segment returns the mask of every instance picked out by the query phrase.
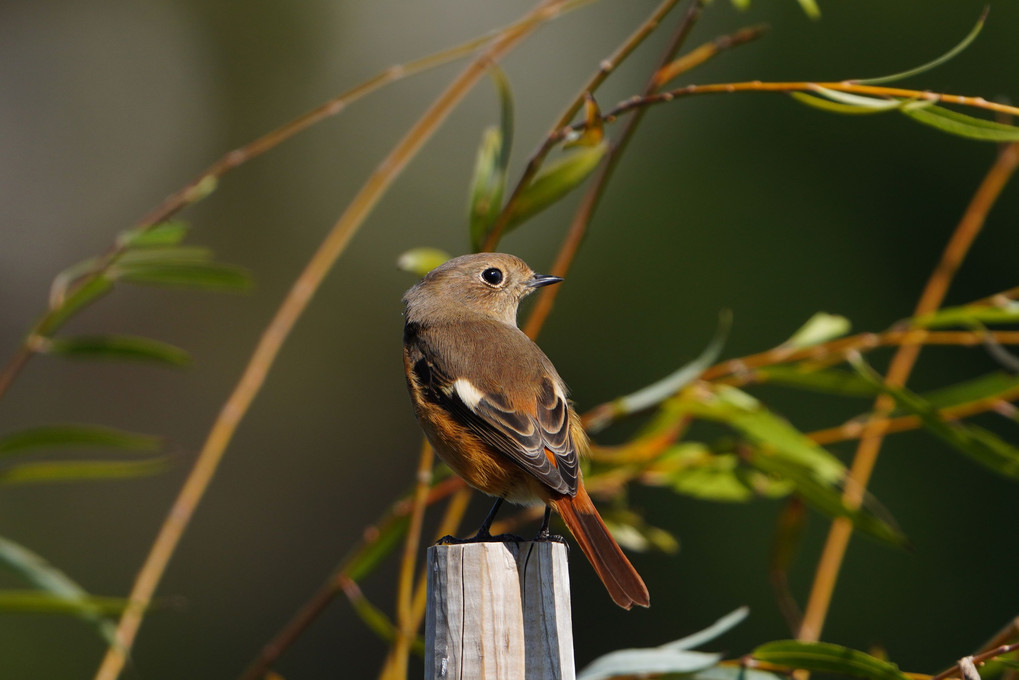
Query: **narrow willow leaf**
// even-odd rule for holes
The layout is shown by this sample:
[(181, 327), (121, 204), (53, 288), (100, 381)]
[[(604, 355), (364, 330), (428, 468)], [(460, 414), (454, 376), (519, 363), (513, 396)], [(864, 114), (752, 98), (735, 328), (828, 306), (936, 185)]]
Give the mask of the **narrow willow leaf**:
[(912, 326), (922, 328), (938, 328), (962, 326), (969, 327), (980, 324), (1003, 324), (1019, 322), (1019, 301), (1010, 300), (999, 305), (971, 305), (955, 307), (947, 307), (932, 313), (916, 317), (911, 322)]
[(70, 612), (97, 624), (100, 632), (108, 642), (112, 642), (115, 629), (114, 622), (101, 616), (101, 609), (95, 607), (88, 593), (74, 581), (39, 555), (21, 545), (0, 536), (0, 566), (52, 597), (65, 601), (72, 608)]
[(614, 400), (611, 404), (611, 411), (606, 413), (606, 417), (590, 420), (587, 430), (592, 433), (599, 431), (609, 424), (612, 418), (620, 417), (652, 407), (670, 397), (695, 380), (719, 358), (732, 325), (732, 313), (728, 310), (723, 310), (719, 316), (719, 322), (713, 337), (706, 347), (695, 359), (664, 378), (631, 394)]
[(851, 322), (845, 317), (824, 312), (817, 312), (782, 345), (786, 347), (799, 348), (808, 347), (823, 343), (845, 335), (851, 330)]
[(153, 475), (165, 471), (169, 466), (169, 461), (165, 456), (138, 461), (49, 461), (14, 464), (0, 470), (0, 484), (16, 484), (98, 480), (128, 478)]
[(844, 675), (872, 680), (910, 680), (893, 664), (876, 658), (866, 653), (838, 645), (828, 643), (787, 640), (768, 643), (756, 648), (751, 655), (758, 660), (790, 668)]
[(872, 497), (865, 493), (863, 510), (853, 510), (846, 506), (843, 500), (843, 485), (820, 479), (810, 471), (795, 463), (776, 455), (772, 450), (758, 449), (748, 452), (750, 463), (761, 470), (775, 474), (787, 479), (794, 485), (796, 493), (812, 506), (829, 517), (847, 517), (853, 524), (854, 528), (879, 540), (898, 547), (908, 546), (908, 540)]
[(580, 184), (597, 166), (608, 149), (607, 141), (595, 146), (579, 148), (571, 152), (539, 173), (521, 193), (511, 207), (507, 225), (507, 231), (532, 217), (561, 199)]
[(124, 248), (135, 247), (175, 246), (181, 242), (188, 232), (189, 225), (182, 221), (172, 220), (146, 228), (136, 228), (122, 232), (116, 239), (117, 246)]
[(161, 246), (154, 247), (131, 249), (122, 254), (117, 261), (117, 265), (124, 266), (159, 264), (171, 265), (188, 264), (199, 262), (209, 262), (212, 258), (212, 251), (208, 248), (200, 246)]
[(383, 526), (373, 538), (346, 567), (345, 571), (350, 579), (356, 582), (364, 578), (397, 546), (409, 527), (409, 520), (407, 516), (393, 518)]
[(676, 553), (679, 548), (679, 542), (672, 534), (658, 527), (650, 525), (637, 513), (624, 510), (615, 510), (602, 515), (613, 536), (622, 547), (638, 552), (645, 552), (655, 549), (665, 553)]
[(50, 302), (51, 313), (42, 332), (47, 333), (59, 327), (79, 310), (111, 291), (113, 287), (112, 282), (105, 276), (101, 275), (89, 280), (69, 294), (66, 289), (53, 292)]
[(885, 392), (891, 396), (899, 407), (918, 416), (926, 429), (953, 447), (987, 468), (1003, 476), (1013, 479), (1019, 479), (1019, 449), (989, 431), (974, 425), (947, 421), (940, 415), (935, 407), (918, 395), (904, 388), (893, 388), (886, 385), (876, 373), (861, 358), (857, 357), (851, 360), (854, 367), (866, 378), (871, 380)]
[(920, 396), (932, 407), (936, 409), (950, 408), (959, 405), (993, 398), (1006, 393), (1013, 393), (1019, 386), (1019, 376), (1011, 375), (1004, 372), (996, 372), (943, 388), (924, 393)]
[(837, 369), (813, 369), (800, 363), (799, 365), (776, 365), (763, 367), (755, 370), (754, 374), (770, 384), (775, 384), (823, 393), (855, 397), (872, 397), (879, 393), (872, 384), (853, 372)]
[(475, 251), (479, 250), (484, 239), (495, 219), (501, 210), (506, 181), (505, 168), (499, 166), (499, 160), (502, 155), (503, 135), (497, 127), (490, 127), (484, 131), (477, 155), (469, 192), (469, 204), (468, 208), (469, 228), (472, 247)]
[(833, 113), (848, 115), (868, 115), (888, 112), (897, 109), (902, 105), (902, 101), (862, 97), (859, 98), (869, 100), (874, 105), (866, 105), (842, 103), (825, 98), (802, 92), (789, 92), (790, 96), (797, 101), (810, 107)]
[(97, 257), (93, 257), (73, 265), (60, 272), (54, 279), (50, 287), (49, 296), (49, 305), (51, 310), (64, 305), (68, 290), (75, 281), (94, 270), (101, 260)]
[(989, 10), (989, 4), (984, 9), (976, 24), (961, 42), (944, 54), (931, 61), (909, 70), (885, 76), (852, 81), (860, 84), (871, 85), (883, 84), (900, 80), (929, 71), (952, 59), (969, 46), (981, 32)]
[(720, 665), (685, 676), (671, 675), (662, 676), (659, 680), (787, 680), (787, 675), (780, 675), (752, 668), (748, 668), (742, 665)]
[(819, 7), (816, 3), (816, 0), (798, 0), (801, 8), (808, 17), (815, 20), (820, 19), (821, 15)]
[(771, 412), (752, 396), (734, 387), (721, 385), (714, 388), (712, 392), (683, 399), (683, 406), (692, 415), (724, 423), (741, 432), (758, 445), (766, 447), (772, 455), (801, 467), (828, 483), (840, 483), (846, 472), (844, 465), (836, 457), (801, 433), (784, 419)]
[(251, 286), (251, 278), (247, 271), (239, 267), (220, 263), (195, 261), (195, 262), (145, 264), (141, 263), (128, 264), (118, 263), (110, 273), (119, 280), (133, 283), (208, 290), (239, 292), (248, 290)]
[[(873, 109), (877, 111), (887, 111), (897, 109), (911, 102), (895, 99), (889, 99), (860, 95), (815, 85), (813, 91), (830, 100), (850, 106), (854, 106), (866, 109)], [(923, 105), (933, 104), (935, 102), (919, 102)]]
[(169, 344), (146, 338), (134, 336), (114, 336), (84, 336), (54, 339), (46, 345), (46, 353), (59, 355), (77, 359), (105, 359), (150, 361), (179, 367), (188, 365), (191, 360), (190, 355), (184, 350)]
[(577, 674), (577, 680), (605, 680), (617, 677), (638, 677), (656, 674), (677, 673), (688, 674), (712, 667), (722, 658), (720, 654), (716, 654), (661, 647), (655, 648), (625, 649), (614, 651), (597, 658)]
[(688, 650), (698, 647), (719, 637), (744, 621), (749, 615), (749, 607), (743, 606), (722, 617), (706, 628), (678, 640), (662, 645), (666, 648), (680, 650)]
[(406, 251), (397, 258), (397, 266), (400, 270), (409, 272), (419, 276), (423, 276), (452, 257), (446, 252), (437, 248), (422, 247)]
[(746, 452), (750, 464), (764, 472), (778, 475), (790, 481), (803, 499), (829, 516), (844, 516), (850, 518), (856, 529), (894, 545), (904, 545), (907, 541), (889, 518), (877, 516), (880, 506), (867, 495), (863, 510), (852, 510), (843, 503), (842, 495), (848, 475), (845, 467), (836, 457), (801, 433), (785, 420), (772, 413), (750, 395), (731, 386), (717, 385), (712, 392), (685, 393), (678, 402), (682, 410), (694, 416), (723, 423), (742, 433), (754, 446)]
[(0, 438), (0, 456), (32, 450), (71, 447), (99, 447), (130, 451), (153, 451), (158, 449), (163, 441), (158, 437), (102, 426), (79, 424), (61, 424), (57, 425), (35, 427), (14, 432)]
[(17, 613), (78, 615), (89, 616), (104, 614), (111, 615), (121, 613), (128, 605), (128, 600), (120, 598), (99, 597), (91, 596), (77, 600), (70, 600), (57, 595), (36, 591), (0, 590), (0, 612)]
[(958, 136), (982, 141), (1003, 142), (1019, 141), (1019, 127), (999, 123), (974, 117), (938, 106), (914, 107), (904, 106), (899, 110), (905, 115), (921, 123)]

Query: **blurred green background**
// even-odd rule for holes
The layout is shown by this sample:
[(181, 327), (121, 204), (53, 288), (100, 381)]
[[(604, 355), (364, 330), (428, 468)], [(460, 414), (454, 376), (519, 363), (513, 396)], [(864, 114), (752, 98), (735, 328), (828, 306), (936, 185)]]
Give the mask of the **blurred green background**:
[[(838, 117), (802, 107), (782, 95), (740, 94), (687, 99), (651, 110), (611, 184), (541, 340), (583, 410), (646, 384), (694, 357), (710, 339), (721, 307), (736, 314), (727, 358), (772, 348), (818, 309), (848, 316), (857, 330), (880, 330), (909, 314), (946, 240), (996, 151), (994, 145), (955, 139), (897, 116)], [(217, 1), (79, 2), (0, 2), (0, 350), (8, 356), (44, 306), (49, 282), (64, 267), (104, 250), (119, 232), (219, 156), (394, 64), (422, 56), (511, 21), (531, 6), (530, 0), (371, 0), (240, 3)], [(401, 294), (414, 280), (394, 267), (399, 253), (422, 244), (465, 252), (467, 187), (481, 130), (498, 119), (494, 89), (483, 82), (428, 144), (358, 234), (293, 334), (233, 443), (160, 588), (168, 606), (147, 616), (126, 678), (235, 677), (413, 478), (420, 438), (405, 391), (400, 358)], [(195, 354), (190, 371), (37, 358), (21, 376), (0, 408), (0, 432), (47, 422), (94, 422), (167, 436), (177, 457), (170, 473), (131, 481), (0, 487), (0, 534), (35, 549), (94, 593), (124, 596), (213, 419), (286, 289), (367, 174), (458, 69), (455, 64), (396, 84), (225, 177), (217, 193), (183, 215), (195, 226), (190, 242), (212, 246), (221, 259), (249, 267), (258, 282), (252, 295), (234, 296), (123, 287), (73, 322), (70, 331), (140, 334), (181, 345)], [(1015, 573), (1018, 490), (922, 433), (887, 440), (872, 486), (916, 546), (908, 553), (854, 537), (822, 638), (859, 648), (880, 644), (905, 670), (935, 672), (973, 649), (1019, 611)], [(630, 503), (681, 540), (680, 554), (633, 557), (653, 593), (650, 611), (617, 610), (576, 550), (572, 570), (577, 665), (613, 648), (658, 645), (698, 629), (738, 605), (751, 605), (751, 618), (722, 641), (731, 655), (788, 635), (768, 588), (766, 565), (778, 502), (724, 505), (675, 496), (666, 490), (634, 489)], [(766, 38), (723, 55), (689, 75), (689, 82), (838, 79), (898, 72), (941, 54), (969, 31), (984, 4), (978, 0), (821, 2), (822, 20), (809, 21), (793, 0), (756, 0), (747, 13), (715, 0), (693, 33), (689, 47), (749, 24), (770, 23)], [(513, 176), (587, 76), (656, 4), (603, 0), (545, 26), (504, 62), (518, 107)], [(75, 618), (0, 614), (0, 677), (90, 678), (104, 648), (96, 632)], [(903, 86), (1019, 101), (1019, 4), (998, 0), (977, 43), (946, 65)], [(287, 678), (374, 677), (385, 648), (355, 617), (346, 601), (337, 601), (277, 668)], [(961, 303), (1017, 285), (1019, 187), (1007, 188), (949, 294), (947, 304)], [(868, 405), (771, 388), (753, 392), (804, 430), (836, 425)], [(506, 238), (501, 246), (548, 270), (575, 201), (568, 200)], [(927, 349), (911, 385), (924, 390), (994, 369), (982, 349)], [(604, 107), (639, 91), (666, 38), (666, 28), (616, 72), (597, 97)], [(803, 601), (829, 521), (814, 514), (791, 581)], [(392, 559), (362, 584), (371, 601), (391, 610), (396, 572)], [(466, 525), (478, 523), (489, 503), (478, 498)], [(623, 426), (598, 438), (609, 444), (629, 431)], [(21, 585), (0, 574), (0, 588)], [(853, 447), (835, 449), (848, 462)]]

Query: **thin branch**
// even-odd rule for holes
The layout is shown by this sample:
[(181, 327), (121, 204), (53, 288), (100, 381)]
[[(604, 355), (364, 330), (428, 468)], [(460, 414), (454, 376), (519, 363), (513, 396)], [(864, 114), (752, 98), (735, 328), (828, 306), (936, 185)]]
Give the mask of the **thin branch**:
[[(655, 105), (672, 102), (690, 96), (714, 94), (728, 94), (744, 92), (764, 92), (775, 93), (808, 92), (814, 93), (824, 90), (832, 90), (869, 96), (953, 104), (987, 110), (1002, 114), (1019, 115), (1019, 107), (987, 100), (982, 97), (965, 96), (921, 90), (864, 85), (850, 81), (826, 82), (793, 81), (784, 82), (745, 81), (741, 82), (708, 84), (700, 85), (692, 84), (668, 91), (643, 97), (635, 96), (624, 101), (602, 115), (602, 122), (614, 123), (620, 116)], [(550, 148), (570, 135), (585, 128), (586, 122), (582, 121), (571, 125), (565, 125), (552, 134), (546, 142)]]
[[(972, 199), (929, 280), (915, 309), (914, 316), (931, 313), (938, 309), (955, 274), (985, 222), (987, 216), (1003, 188), (1019, 164), (1019, 143), (1007, 145), (1000, 153)], [(797, 637), (802, 640), (815, 641), (819, 639), (852, 530), (852, 522), (842, 517), (833, 520), (828, 537), (819, 562), (802, 624)], [(850, 470), (844, 502), (852, 509), (860, 507), (863, 494), (877, 460), (885, 432), (884, 423), (872, 421), (864, 431)], [(889, 386), (899, 387), (904, 385), (919, 355), (920, 345), (901, 345), (890, 363), (886, 381)], [(876, 401), (873, 411), (879, 418), (894, 408), (894, 401), (888, 394), (882, 394)]]
[(238, 383), (216, 420), (193, 468), (171, 509), (136, 580), (129, 598), (134, 605), (126, 610), (120, 620), (116, 633), (96, 676), (96, 680), (114, 680), (119, 676), (142, 621), (143, 615), (192, 515), (210, 483), (226, 449), (243, 416), (261, 387), (284, 342), (324, 278), (368, 215), (395, 179), (455, 106), (484, 75), (489, 64), (502, 57), (544, 22), (556, 16), (565, 4), (564, 0), (543, 0), (523, 21), (501, 34), (485, 53), (471, 62), (412, 127), (371, 175), (328, 234), (292, 287), (261, 338)]
[[(511, 217), (512, 209), (520, 195), (537, 173), (548, 154), (561, 139), (559, 132), (568, 125), (583, 105), (586, 96), (595, 92), (613, 70), (655, 30), (661, 21), (680, 0), (664, 0), (652, 13), (648, 19), (636, 29), (612, 55), (600, 63), (599, 68), (584, 86), (553, 126), (537, 151), (531, 156), (517, 184), (483, 242), (481, 251), (490, 251), (497, 245)], [(699, 4), (703, 0), (695, 0)]]
[(417, 473), (417, 480), (412, 503), (412, 511), (405, 541), (404, 552), (401, 560), (397, 593), (396, 616), (396, 635), (390, 657), (380, 677), (383, 679), (400, 680), (407, 677), (407, 668), (411, 646), (417, 631), (413, 608), (414, 583), (416, 558), (420, 542), (425, 507), (433, 474), (432, 470), (435, 458), (433, 448), (425, 441), (422, 447)]
[[(588, 226), (616, 166), (634, 132), (642, 120), (643, 112), (639, 112), (627, 121), (617, 140), (601, 163), (595, 178), (585, 193), (572, 220), (566, 236), (551, 270), (554, 275), (565, 277), (587, 231)], [(657, 76), (672, 59), (682, 46), (703, 10), (705, 0), (693, 0), (676, 29), (644, 89), (645, 96), (654, 93), (658, 87)], [(528, 336), (536, 338), (553, 307), (558, 286), (551, 286), (542, 291), (523, 329)]]
[[(1019, 649), (1019, 642), (994, 648), (980, 654), (969, 657), (974, 664), (980, 664), (997, 657)], [(961, 669), (958, 663), (952, 667), (930, 679), (932, 680), (945, 680)]]

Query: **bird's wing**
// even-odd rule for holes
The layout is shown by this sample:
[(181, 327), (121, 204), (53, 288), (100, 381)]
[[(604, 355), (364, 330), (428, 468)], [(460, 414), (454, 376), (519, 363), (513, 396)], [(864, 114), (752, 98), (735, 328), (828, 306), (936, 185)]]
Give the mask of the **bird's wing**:
[(464, 377), (454, 378), (446, 374), (434, 353), (430, 352), (428, 343), (419, 337), (409, 350), (412, 369), (431, 400), (444, 408), (493, 449), (505, 455), (555, 492), (572, 496), (577, 491), (578, 456), (570, 429), (569, 409), (564, 396), (560, 394), (550, 378), (543, 377), (533, 414), (515, 407), (506, 393), (498, 388), (480, 389)]

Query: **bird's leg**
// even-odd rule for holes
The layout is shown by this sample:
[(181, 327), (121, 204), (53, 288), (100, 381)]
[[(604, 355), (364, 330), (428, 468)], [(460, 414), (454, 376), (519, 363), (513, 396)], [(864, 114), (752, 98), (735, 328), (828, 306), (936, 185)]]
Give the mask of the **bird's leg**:
[(549, 531), (549, 525), (552, 506), (546, 505), (542, 522), (539, 531), (534, 540), (537, 541), (550, 541), (562, 543), (566, 543), (564, 537), (557, 535), (551, 535)]
[(482, 541), (491, 540), (490, 528), (493, 523), (497, 513), (504, 501), (503, 497), (498, 497), (480, 527), (473, 540), (478, 541)]
[(504, 501), (503, 497), (498, 497), (488, 514), (482, 523), (478, 531), (474, 536), (464, 539), (459, 539), (452, 536), (446, 536), (440, 539), (436, 544), (441, 545), (460, 544), (482, 542), (521, 542), (526, 540), (518, 536), (510, 534), (502, 534), (495, 536), (491, 535), (490, 530), (499, 509)]

